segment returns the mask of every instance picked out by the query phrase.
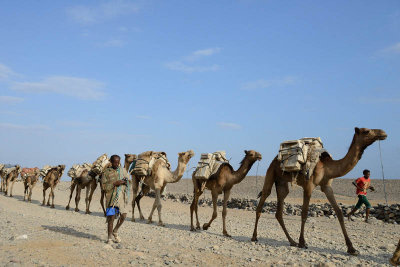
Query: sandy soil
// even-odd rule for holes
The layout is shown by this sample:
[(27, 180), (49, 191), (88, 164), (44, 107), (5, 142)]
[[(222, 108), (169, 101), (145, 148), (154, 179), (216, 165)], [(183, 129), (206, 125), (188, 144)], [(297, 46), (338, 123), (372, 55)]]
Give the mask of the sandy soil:
[[(166, 227), (159, 227), (154, 223), (150, 225), (140, 221), (134, 222), (126, 221), (120, 229), (122, 240), (121, 245), (114, 244), (112, 249), (105, 247), (106, 225), (99, 203), (99, 191), (96, 192), (92, 205), (93, 214), (89, 215), (64, 210), (68, 199), (68, 183), (61, 183), (57, 188), (55, 194), (56, 209), (40, 206), (42, 198), (41, 183), (35, 188), (32, 203), (23, 202), (23, 191), (21, 183), (16, 183), (13, 198), (0, 195), (0, 266), (64, 266), (117, 264), (124, 265), (157, 265), (200, 266), (231, 265), (237, 266), (296, 265), (312, 265), (322, 263), (340, 265), (359, 265), (386, 266), (400, 235), (400, 226), (383, 223), (375, 220), (368, 225), (359, 220), (345, 223), (354, 245), (361, 252), (358, 257), (348, 256), (338, 221), (323, 217), (309, 218), (306, 227), (306, 238), (309, 248), (305, 249), (290, 247), (278, 223), (272, 214), (263, 214), (259, 226), (259, 243), (250, 242), (254, 224), (255, 212), (251, 211), (228, 209), (228, 231), (233, 238), (222, 237), (221, 207), (216, 219), (208, 231), (189, 232), (190, 218), (188, 205), (167, 200), (163, 202), (163, 217)], [(300, 216), (284, 216), (289, 231), (294, 238), (298, 238), (300, 227)], [(199, 212), (201, 225), (209, 219), (213, 210), (209, 207), (200, 207)], [(153, 199), (145, 197), (142, 202), (144, 213), (148, 215)], [(84, 194), (79, 207), (84, 211)], [(28, 239), (17, 239), (26, 234)], [(156, 215), (152, 218), (157, 221)]]

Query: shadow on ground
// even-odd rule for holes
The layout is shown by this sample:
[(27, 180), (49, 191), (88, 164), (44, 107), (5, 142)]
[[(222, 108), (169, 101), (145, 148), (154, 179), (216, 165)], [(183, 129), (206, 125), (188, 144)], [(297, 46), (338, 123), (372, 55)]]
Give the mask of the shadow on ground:
[(102, 239), (95, 235), (78, 231), (72, 228), (65, 226), (58, 226), (42, 225), (41, 227), (44, 229), (55, 232), (60, 233), (67, 235), (73, 236), (81, 238), (85, 238), (93, 240), (103, 241)]

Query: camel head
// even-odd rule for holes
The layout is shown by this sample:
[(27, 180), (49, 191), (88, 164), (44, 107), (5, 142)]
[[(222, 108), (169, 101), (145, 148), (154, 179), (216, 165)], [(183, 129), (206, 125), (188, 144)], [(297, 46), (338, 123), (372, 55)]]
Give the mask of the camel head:
[(262, 159), (262, 155), (259, 152), (252, 150), (246, 150), (244, 151), (246, 155), (245, 158), (249, 159), (253, 162), (258, 161), (256, 160), (260, 161)]
[(125, 162), (130, 163), (131, 163), (135, 160), (137, 159), (137, 155), (135, 154), (125, 154)]
[(364, 149), (373, 143), (378, 140), (384, 140), (387, 138), (387, 134), (383, 130), (379, 129), (357, 128), (356, 126), (353, 142), (354, 142)]
[(184, 162), (186, 164), (188, 163), (191, 158), (195, 155), (193, 151), (194, 150), (188, 150), (190, 151), (182, 152), (178, 153), (178, 155), (179, 159), (177, 160)]
[(20, 166), (21, 165), (16, 165), (15, 167), (17, 171), (17, 173), (20, 173), (22, 170)]

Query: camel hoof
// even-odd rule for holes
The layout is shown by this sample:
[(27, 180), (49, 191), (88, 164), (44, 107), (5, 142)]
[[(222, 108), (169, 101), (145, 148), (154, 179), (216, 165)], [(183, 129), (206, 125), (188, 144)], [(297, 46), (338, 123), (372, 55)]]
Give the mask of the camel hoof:
[(163, 222), (159, 222), (158, 225), (159, 226), (165, 227), (165, 224)]
[(55, 206), (53, 205), (51, 205), (50, 208), (55, 208)]
[(192, 228), (191, 226), (190, 231), (195, 232), (196, 232), (196, 230), (193, 226)]
[(400, 265), (400, 261), (396, 261), (395, 259), (391, 258), (389, 262), (390, 262), (391, 265), (395, 266), (399, 266)]
[(196, 230), (201, 230), (201, 229), (200, 225), (197, 225), (196, 228)]
[(76, 208), (74, 211), (77, 212), (81, 211), (80, 210)]
[(147, 224), (152, 224), (152, 220), (147, 220)]
[(87, 211), (86, 210), (85, 214), (91, 214), (93, 212)]
[(68, 206), (66, 206), (66, 210), (69, 210), (70, 207)]
[(146, 219), (142, 216), (140, 216), (140, 220), (144, 220)]
[(357, 249), (352, 248), (350, 249), (348, 249), (347, 253), (353, 256), (358, 256), (359, 255), (359, 251), (355, 250)]
[(290, 246), (295, 247), (299, 246), (299, 244), (295, 242), (290, 242)]
[(222, 234), (226, 237), (232, 238), (231, 237), (233, 236), (230, 235), (226, 232)]
[(252, 242), (258, 242), (258, 241), (257, 237), (254, 237), (254, 235), (251, 239)]
[(135, 222), (135, 218), (132, 218), (131, 221), (134, 222)]
[(299, 242), (298, 247), (301, 248), (308, 249), (308, 247), (306, 243), (300, 244)]
[(204, 224), (202, 228), (204, 229), (202, 230), (207, 230), (209, 227), (210, 226), (206, 224), (208, 223)]
[(12, 197), (14, 196), (10, 194), (10, 197)]

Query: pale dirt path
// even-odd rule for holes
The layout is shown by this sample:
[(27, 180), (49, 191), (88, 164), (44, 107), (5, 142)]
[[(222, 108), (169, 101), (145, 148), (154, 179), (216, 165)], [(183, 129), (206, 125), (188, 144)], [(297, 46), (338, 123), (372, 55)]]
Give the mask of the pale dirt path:
[[(400, 235), (400, 226), (377, 222), (367, 225), (359, 221), (345, 224), (355, 246), (362, 254), (358, 257), (348, 256), (337, 220), (321, 217), (309, 219), (306, 228), (306, 239), (309, 246), (307, 250), (290, 247), (274, 216), (269, 214), (263, 214), (259, 226), (259, 243), (250, 242), (256, 212), (228, 209), (228, 231), (234, 237), (230, 239), (222, 236), (221, 207), (215, 221), (209, 230), (194, 233), (189, 231), (189, 205), (163, 200), (163, 217), (166, 227), (159, 227), (154, 224), (150, 225), (143, 222), (125, 222), (120, 231), (122, 239), (122, 248), (109, 250), (105, 249), (106, 227), (99, 203), (99, 191), (96, 192), (92, 207), (93, 215), (87, 215), (64, 210), (69, 194), (65, 183), (56, 190), (56, 210), (40, 206), (41, 198), (41, 184), (34, 188), (33, 203), (23, 203), (22, 198), (22, 183), (15, 183), (14, 199), (0, 195), (0, 265), (15, 266), (13, 265), (65, 266), (118, 264), (123, 265), (152, 265), (213, 266), (217, 265), (262, 266), (273, 264), (309, 265), (320, 263), (330, 263), (338, 265), (354, 265), (358, 264), (378, 266), (386, 265)], [(284, 216), (288, 229), (292, 236), (297, 240), (300, 227), (300, 216)], [(199, 212), (201, 225), (210, 218), (212, 211), (211, 207), (200, 207)], [(143, 198), (143, 209), (146, 217), (154, 199)], [(13, 237), (28, 234), (28, 240), (9, 240)], [(84, 210), (84, 194), (79, 207)], [(152, 220), (158, 221), (157, 214)]]

